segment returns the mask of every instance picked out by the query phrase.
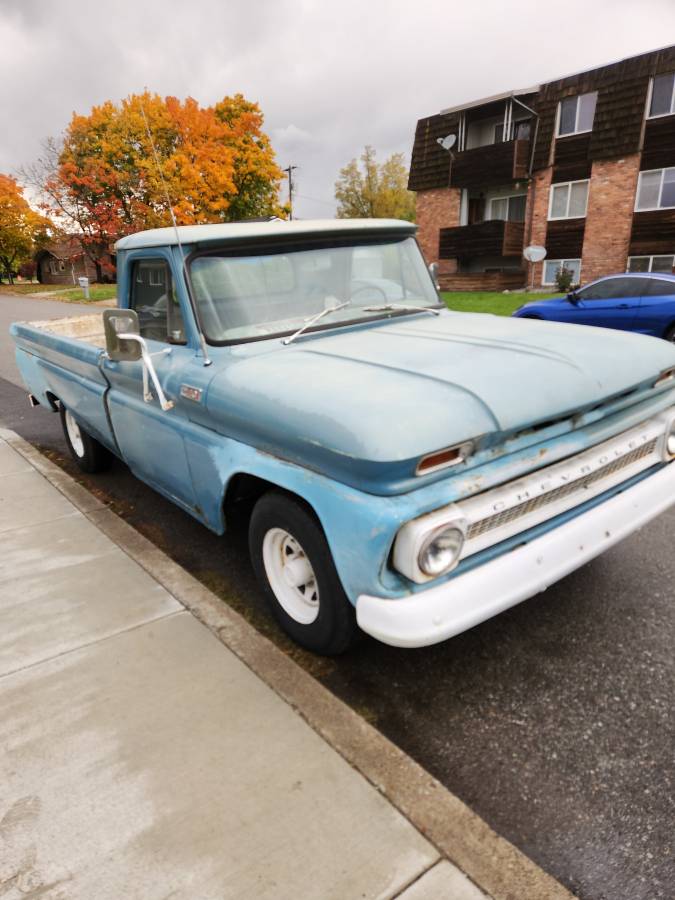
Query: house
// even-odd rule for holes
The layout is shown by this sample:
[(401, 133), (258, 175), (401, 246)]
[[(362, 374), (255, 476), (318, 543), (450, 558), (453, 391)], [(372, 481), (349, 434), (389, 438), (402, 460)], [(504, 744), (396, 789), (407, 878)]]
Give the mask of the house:
[[(46, 284), (75, 285), (78, 277), (87, 276), (91, 282), (100, 281), (104, 279), (94, 263), (84, 252), (80, 241), (76, 235), (67, 235), (50, 242), (41, 248), (35, 256), (38, 282)], [(114, 273), (114, 255), (106, 254), (106, 269), (111, 270), (107, 275), (107, 280), (111, 280), (110, 273)]]
[[(440, 287), (447, 290), (501, 290), (529, 286), (552, 286), (562, 265), (571, 271), (575, 282), (587, 282), (603, 275), (625, 271), (673, 271), (675, 260), (675, 47), (668, 47), (533, 87), (510, 91), (447, 109), (417, 122), (408, 186), (417, 193), (418, 239), (428, 262), (438, 262)], [(521, 253), (527, 245), (543, 245), (548, 253), (544, 262), (528, 264)]]

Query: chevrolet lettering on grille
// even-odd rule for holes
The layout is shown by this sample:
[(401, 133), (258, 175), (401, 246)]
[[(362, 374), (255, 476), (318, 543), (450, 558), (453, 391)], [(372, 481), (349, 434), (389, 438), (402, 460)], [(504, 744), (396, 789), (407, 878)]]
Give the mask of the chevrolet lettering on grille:
[(606, 491), (661, 461), (660, 443), (664, 430), (664, 423), (656, 419), (562, 462), (548, 467), (527, 477), (456, 504), (469, 522), (463, 556), (471, 555), (575, 507)]

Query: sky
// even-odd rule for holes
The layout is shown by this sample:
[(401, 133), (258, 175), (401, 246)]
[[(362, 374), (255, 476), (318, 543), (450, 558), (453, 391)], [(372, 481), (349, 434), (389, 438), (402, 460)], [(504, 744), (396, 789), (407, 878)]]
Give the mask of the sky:
[(93, 105), (147, 89), (165, 96), (192, 97), (206, 106), (236, 91), (259, 103), (281, 167), (296, 165), (294, 214), (301, 218), (334, 216), (334, 184), (340, 169), (370, 143), (381, 160), (399, 151), (409, 160), (416, 120), (441, 109), (510, 89), (532, 86), (566, 74), (675, 43), (675, 0), (567, 0), (566, 4), (497, 0), (341, 0), (327, 3), (316, 0), (114, 0), (0, 0), (0, 172), (12, 174), (38, 157), (43, 139), (61, 135), (73, 112), (87, 113)]

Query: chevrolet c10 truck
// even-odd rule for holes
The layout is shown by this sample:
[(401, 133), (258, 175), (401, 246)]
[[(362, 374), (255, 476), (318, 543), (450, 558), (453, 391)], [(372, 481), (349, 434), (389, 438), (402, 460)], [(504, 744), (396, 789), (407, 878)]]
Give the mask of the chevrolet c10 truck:
[(445, 310), (415, 239), (415, 225), (391, 220), (336, 220), (223, 224), (153, 230), (125, 237), (117, 243), (118, 307), (96, 315), (12, 325), (17, 362), (33, 402), (60, 413), (69, 450), (83, 470), (96, 471), (117, 455), (141, 479), (220, 535), (236, 502), (250, 502), (249, 541), (252, 564), (275, 617), (295, 641), (319, 653), (344, 652), (360, 629), (393, 646), (418, 647), (447, 639), (539, 592), (639, 528), (675, 501), (675, 347), (654, 338), (592, 328)]

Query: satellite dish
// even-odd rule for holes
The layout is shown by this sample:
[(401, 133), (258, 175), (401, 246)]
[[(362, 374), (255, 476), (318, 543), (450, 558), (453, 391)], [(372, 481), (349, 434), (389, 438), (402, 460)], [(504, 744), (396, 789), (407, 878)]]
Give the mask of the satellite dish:
[(453, 146), (455, 145), (457, 138), (456, 134), (450, 134), (445, 137), (437, 139), (437, 143), (446, 151), (450, 151)]
[(546, 248), (538, 245), (530, 245), (524, 249), (523, 254), (524, 258), (529, 262), (536, 263), (543, 261), (547, 254)]

